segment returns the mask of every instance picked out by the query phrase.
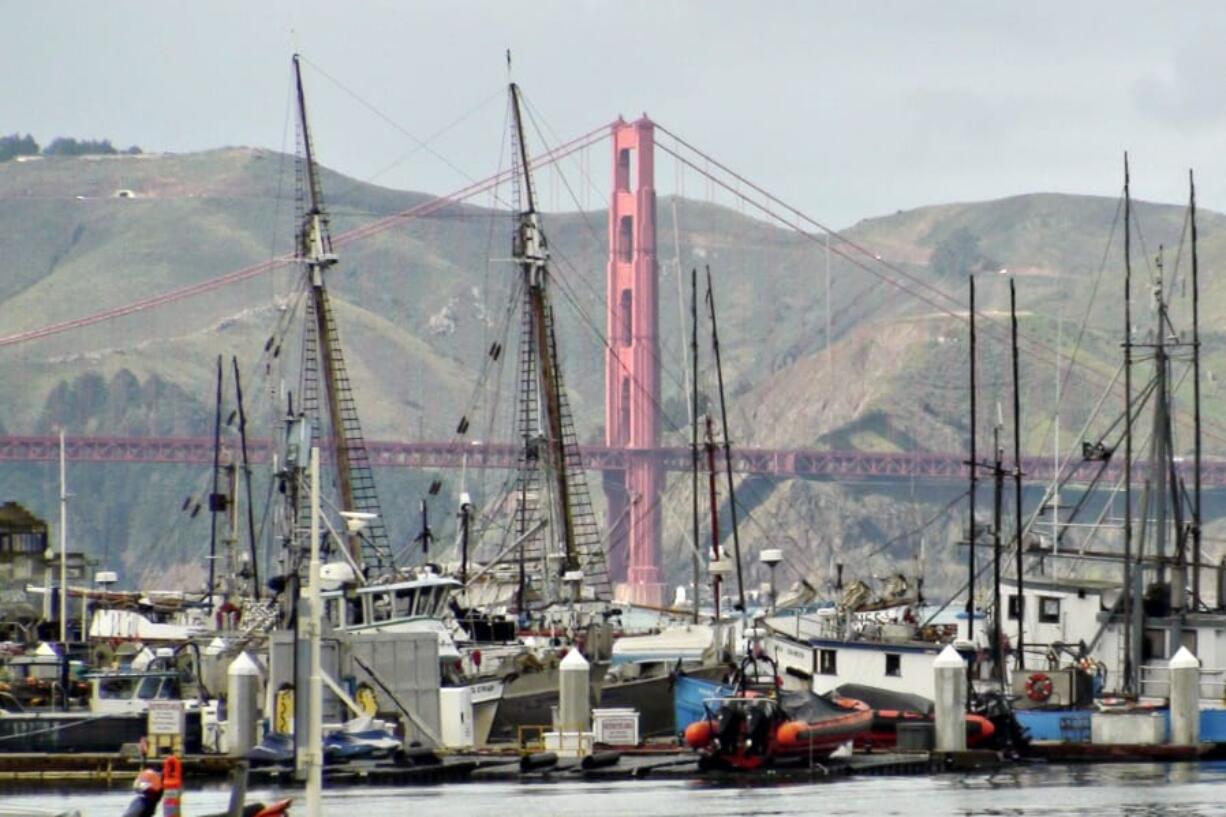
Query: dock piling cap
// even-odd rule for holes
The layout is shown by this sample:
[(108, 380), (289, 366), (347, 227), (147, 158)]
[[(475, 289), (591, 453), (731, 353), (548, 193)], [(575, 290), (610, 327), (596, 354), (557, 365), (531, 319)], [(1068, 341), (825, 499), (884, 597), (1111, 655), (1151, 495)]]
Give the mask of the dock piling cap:
[(230, 663), (227, 674), (231, 676), (254, 676), (259, 674), (259, 669), (255, 663), (246, 652), (243, 652)]
[(571, 670), (571, 671), (580, 670), (585, 671), (589, 669), (589, 663), (577, 649), (571, 649), (560, 663), (560, 669), (564, 671)]
[(1171, 669), (1200, 668), (1200, 663), (1194, 654), (1185, 647), (1181, 646), (1174, 656), (1170, 659), (1168, 667)]
[(965, 668), (965, 662), (959, 654), (952, 644), (946, 646), (933, 662), (934, 668)]

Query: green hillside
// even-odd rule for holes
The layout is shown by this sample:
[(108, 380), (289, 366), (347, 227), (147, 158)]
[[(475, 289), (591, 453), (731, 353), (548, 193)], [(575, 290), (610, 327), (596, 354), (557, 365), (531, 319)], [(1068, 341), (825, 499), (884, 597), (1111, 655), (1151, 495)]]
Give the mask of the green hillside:
[[(861, 222), (844, 232), (849, 243), (833, 242), (832, 337), (826, 338), (824, 245), (717, 206), (685, 200), (659, 202), (662, 384), (666, 443), (687, 442), (677, 272), (710, 265), (716, 284), (733, 438), (737, 445), (907, 451), (959, 451), (966, 445), (966, 325), (963, 317), (967, 270), (978, 273), (982, 313), (982, 439), (986, 448), (997, 401), (1008, 408), (1007, 280), (1016, 277), (1028, 354), (1023, 359), (1026, 448), (1040, 454), (1049, 444), (1057, 337), (1067, 359), (1085, 323), (1060, 425), (1070, 441), (1117, 364), (1121, 309), (1121, 229), (1113, 199), (1039, 194), (982, 203), (939, 205)], [(5, 335), (97, 312), (265, 261), (291, 248), (295, 203), (293, 159), (262, 150), (227, 149), (198, 154), (41, 159), (0, 164), (0, 246), (9, 270), (0, 283), (0, 324)], [(461, 414), (474, 419), (470, 438), (509, 440), (510, 377), (476, 386), (486, 349), (502, 336), (514, 269), (508, 264), (510, 223), (505, 212), (455, 205), (340, 248), (341, 261), (329, 278), (367, 437), (449, 440)], [(271, 435), (285, 389), (296, 389), (292, 339), (274, 361), (263, 355), (264, 343), (293, 301), (296, 269), (282, 269), (137, 315), (0, 350), (6, 410), (0, 422), (7, 433), (46, 433), (62, 424), (70, 434), (209, 434), (216, 355), (241, 359), (256, 436)], [(184, 578), (200, 570), (208, 520), (183, 518), (182, 497), (201, 491), (208, 475), (188, 467), (100, 465), (74, 468), (73, 531), (132, 578)], [(870, 552), (938, 511), (962, 486), (874, 487), (755, 479), (743, 487), (748, 548), (784, 540), (810, 573)], [(605, 215), (552, 213), (544, 221), (553, 247), (564, 362), (581, 440), (602, 440)], [(1213, 272), (1226, 257), (1226, 216), (1201, 214), (1207, 415), (1217, 430), (1205, 438), (1210, 453), (1226, 453), (1226, 412), (1217, 396), (1216, 372), (1222, 371), (1226, 285)], [(1150, 261), (1163, 243), (1176, 320), (1185, 319), (1187, 259), (1175, 260), (1184, 218), (1182, 207), (1139, 203), (1134, 307), (1140, 324), (1148, 319)], [(323, 183), (334, 235), (429, 200), (424, 194), (386, 190), (325, 171)], [(408, 542), (415, 531), (415, 501), (435, 474), (378, 474), (394, 543)], [(57, 487), (49, 466), (8, 464), (0, 468), (3, 493), (52, 517)], [(686, 480), (675, 479), (664, 496), (670, 575), (684, 581), (689, 504)], [(926, 533), (933, 584), (949, 576), (949, 548), (959, 517), (950, 514)], [(457, 475), (448, 473), (433, 524), (440, 541), (449, 542)], [(914, 536), (881, 550), (867, 569), (886, 570), (891, 559), (912, 559)], [(501, 474), (470, 474), (468, 489), (489, 496)], [(844, 258), (906, 284), (910, 294)], [(671, 258), (674, 203), (680, 259)]]

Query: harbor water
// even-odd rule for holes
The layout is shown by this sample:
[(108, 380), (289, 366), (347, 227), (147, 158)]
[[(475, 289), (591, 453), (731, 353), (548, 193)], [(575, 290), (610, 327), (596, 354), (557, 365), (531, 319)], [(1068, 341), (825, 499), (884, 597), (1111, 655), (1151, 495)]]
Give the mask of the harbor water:
[[(704, 781), (629, 781), (597, 784), (573, 781), (538, 783), (477, 783), (394, 789), (347, 788), (325, 791), (323, 812), (329, 817), (357, 814), (367, 817), (429, 816), (480, 817), (503, 814), (582, 815), (586, 817), (657, 817), (701, 814), (707, 817), (742, 815), (904, 815), (910, 817), (929, 815), (1133, 815), (1137, 817), (1226, 815), (1226, 765), (1226, 761), (1197, 764), (1026, 765), (989, 773), (951, 774), (928, 777), (868, 777), (813, 784), (772, 784), (768, 775), (754, 786), (727, 786)], [(94, 791), (77, 788), (54, 792), (0, 788), (0, 817), (21, 814), (47, 815), (77, 809), (83, 817), (118, 817), (131, 797), (123, 790)], [(225, 811), (228, 793), (218, 788), (185, 792), (183, 815)], [(291, 813), (304, 814), (301, 792), (256, 790), (249, 793), (252, 799), (296, 796)]]

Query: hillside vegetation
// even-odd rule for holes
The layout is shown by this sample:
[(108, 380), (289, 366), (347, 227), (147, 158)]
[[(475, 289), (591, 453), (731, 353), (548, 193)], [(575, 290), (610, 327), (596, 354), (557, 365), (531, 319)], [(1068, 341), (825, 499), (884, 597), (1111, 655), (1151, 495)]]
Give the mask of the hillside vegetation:
[[(1057, 347), (1078, 355), (1060, 419), (1065, 441), (1072, 440), (1119, 361), (1122, 266), (1117, 201), (1042, 193), (989, 202), (939, 205), (862, 221), (833, 241), (832, 304), (826, 305), (824, 245), (714, 205), (677, 200), (678, 265), (661, 241), (660, 322), (665, 443), (687, 444), (677, 270), (709, 265), (715, 278), (733, 441), (740, 446), (957, 452), (966, 446), (966, 274), (977, 274), (981, 323), (981, 441), (986, 449), (997, 405), (1010, 406), (1007, 336), (1008, 279), (1016, 279), (1027, 355), (1022, 359), (1025, 446), (1035, 454), (1049, 447)], [(286, 253), (293, 244), (294, 160), (268, 151), (236, 148), (178, 156), (49, 157), (0, 165), (0, 247), (8, 269), (0, 281), (0, 322), (6, 335), (78, 317), (209, 279)], [(510, 375), (477, 385), (487, 348), (499, 339), (512, 351), (517, 327), (504, 328), (515, 269), (508, 265), (510, 222), (505, 212), (453, 206), (343, 247), (329, 279), (367, 438), (450, 439), (462, 414), (474, 419), (469, 439), (509, 440)], [(296, 379), (292, 336), (276, 359), (264, 354), (265, 342), (293, 305), (299, 270), (286, 265), (247, 281), (106, 323), (0, 349), (7, 433), (202, 435), (210, 433), (216, 356), (239, 357), (256, 437), (270, 437)], [(862, 562), (862, 570), (880, 572), (914, 556), (920, 536), (901, 536), (958, 494), (962, 485), (862, 486), (756, 479), (743, 483), (741, 501), (751, 513), (743, 535), (750, 550), (780, 540), (797, 556), (792, 562), (821, 581), (833, 561)], [(203, 565), (208, 514), (190, 520), (179, 510), (184, 496), (202, 491), (208, 475), (187, 467), (98, 465), (73, 469), (73, 529), (83, 545), (135, 579), (190, 577)], [(548, 214), (545, 223), (555, 256), (555, 296), (571, 400), (581, 440), (603, 440), (604, 212)], [(1226, 286), (1215, 272), (1226, 258), (1226, 216), (1201, 213), (1207, 450), (1224, 454), (1226, 421), (1215, 375), (1223, 370)], [(1177, 322), (1188, 315), (1187, 258), (1176, 260), (1184, 208), (1141, 203), (1136, 208), (1145, 243), (1137, 242), (1134, 312), (1147, 326), (1152, 260), (1162, 243)], [(334, 235), (429, 200), (427, 195), (379, 188), (324, 171), (323, 183)], [(6, 463), (0, 471), (0, 491), (52, 518), (58, 486), (49, 466)], [(435, 474), (378, 474), (394, 542), (413, 537), (416, 499)], [(663, 497), (670, 576), (686, 580), (689, 481), (675, 478)], [(959, 515), (947, 514), (925, 531), (930, 583), (939, 586), (950, 577)], [(447, 473), (433, 523), (440, 542), (448, 543), (459, 475)], [(469, 473), (467, 489), (488, 497), (503, 475)], [(671, 238), (673, 201), (659, 202), (659, 232)], [(704, 343), (703, 381), (713, 377)]]

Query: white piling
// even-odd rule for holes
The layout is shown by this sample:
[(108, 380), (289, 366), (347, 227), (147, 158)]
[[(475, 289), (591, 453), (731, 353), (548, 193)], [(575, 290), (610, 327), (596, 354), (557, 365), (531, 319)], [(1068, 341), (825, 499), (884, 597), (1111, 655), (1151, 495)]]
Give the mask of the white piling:
[(590, 665), (578, 650), (571, 649), (559, 666), (559, 701), (557, 730), (564, 733), (589, 731), (591, 714), (590, 697)]
[(947, 645), (934, 661), (935, 689), (935, 750), (943, 752), (966, 751), (966, 731), (965, 718), (967, 695), (966, 664), (952, 645)]
[(229, 756), (242, 757), (258, 743), (257, 728), (259, 717), (259, 690), (260, 682), (258, 666), (244, 651), (232, 661), (227, 671), (227, 746)]
[(1170, 744), (1183, 746), (1196, 745), (1199, 741), (1199, 687), (1200, 665), (1198, 659), (1185, 647), (1181, 647), (1169, 661), (1170, 715)]

